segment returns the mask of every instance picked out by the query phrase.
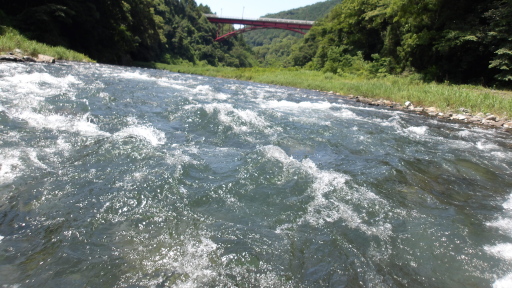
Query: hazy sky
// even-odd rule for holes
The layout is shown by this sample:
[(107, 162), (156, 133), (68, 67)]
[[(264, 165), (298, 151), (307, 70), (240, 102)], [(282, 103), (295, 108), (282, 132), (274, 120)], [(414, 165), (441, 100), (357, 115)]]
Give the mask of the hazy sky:
[(301, 7), (323, 1), (325, 0), (296, 0), (292, 1), (266, 0), (239, 0), (235, 1), (231, 0), (196, 0), (197, 5), (198, 4), (208, 5), (214, 13), (217, 13), (217, 15), (228, 16), (242, 17), (242, 13), (244, 18), (258, 18), (266, 14), (279, 12)]

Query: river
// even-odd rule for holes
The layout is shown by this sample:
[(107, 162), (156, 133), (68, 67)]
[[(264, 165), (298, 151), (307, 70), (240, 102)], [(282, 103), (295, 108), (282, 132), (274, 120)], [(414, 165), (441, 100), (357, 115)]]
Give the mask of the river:
[(321, 92), (160, 71), (95, 64), (59, 63), (52, 65), (4, 63), (0, 65), (0, 286), (7, 287), (512, 287), (512, 135), (505, 132), (443, 122), (404, 112), (364, 105)]

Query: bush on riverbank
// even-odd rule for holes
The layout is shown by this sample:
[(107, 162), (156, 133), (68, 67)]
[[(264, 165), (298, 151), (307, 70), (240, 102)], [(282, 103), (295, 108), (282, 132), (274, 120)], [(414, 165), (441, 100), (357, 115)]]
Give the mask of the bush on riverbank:
[(489, 113), (505, 117), (512, 117), (512, 92), (488, 89), (480, 86), (441, 84), (433, 82), (429, 83), (422, 81), (420, 76), (416, 75), (402, 76), (386, 76), (369, 78), (364, 76), (349, 74), (338, 75), (296, 68), (246, 68), (238, 69), (226, 67), (221, 67), (182, 65), (169, 65), (157, 63), (137, 63), (138, 66), (161, 69), (177, 72), (250, 81), (315, 90), (330, 91), (344, 95), (358, 95), (370, 98), (384, 99), (400, 103), (411, 101), (415, 106), (435, 107), (444, 112), (457, 111), (462, 108), (470, 111), (474, 114), (481, 113)]
[(28, 39), (22, 35), (16, 30), (10, 27), (4, 26), (0, 26), (0, 52), (8, 52), (16, 49), (20, 49), (26, 54), (32, 56), (36, 56), (40, 54), (51, 56), (59, 60), (79, 61), (86, 62), (94, 62), (93, 60), (83, 54), (61, 47), (54, 47)]

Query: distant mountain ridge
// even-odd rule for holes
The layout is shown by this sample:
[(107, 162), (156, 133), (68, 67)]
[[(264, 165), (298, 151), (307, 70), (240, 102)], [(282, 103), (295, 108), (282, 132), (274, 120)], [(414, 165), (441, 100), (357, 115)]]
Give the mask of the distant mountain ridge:
[(269, 18), (290, 19), (303, 20), (314, 21), (320, 18), (325, 16), (334, 6), (341, 3), (341, 0), (329, 0), (320, 2), (306, 6), (276, 13), (267, 14), (261, 18)]

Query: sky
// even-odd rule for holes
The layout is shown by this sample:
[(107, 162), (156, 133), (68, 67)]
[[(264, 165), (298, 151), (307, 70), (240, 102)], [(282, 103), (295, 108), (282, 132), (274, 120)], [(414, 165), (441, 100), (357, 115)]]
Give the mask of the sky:
[(208, 5), (216, 15), (250, 18), (258, 18), (264, 15), (288, 10), (305, 6), (324, 1), (325, 0), (296, 0), (292, 1), (268, 0), (239, 0), (235, 1), (231, 0), (196, 0), (197, 5), (198, 4)]

